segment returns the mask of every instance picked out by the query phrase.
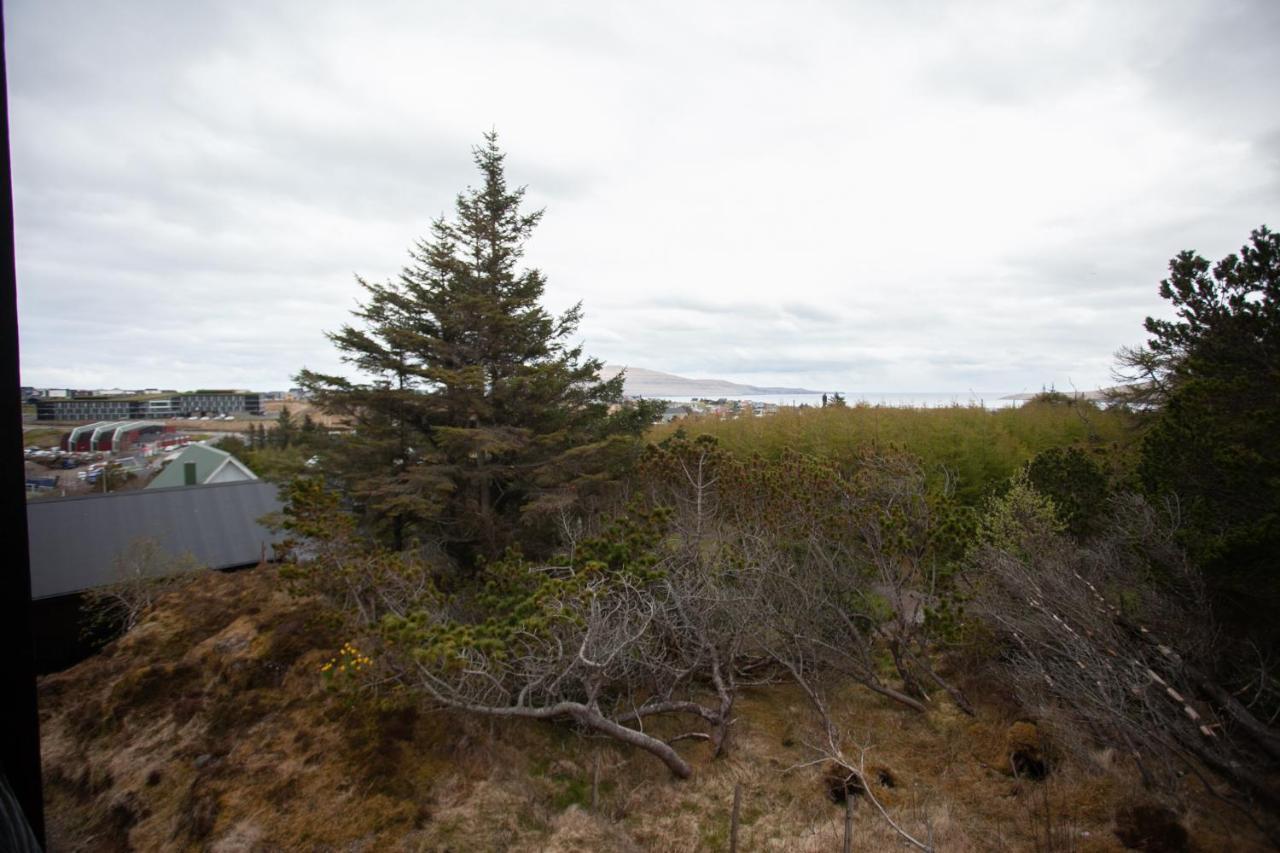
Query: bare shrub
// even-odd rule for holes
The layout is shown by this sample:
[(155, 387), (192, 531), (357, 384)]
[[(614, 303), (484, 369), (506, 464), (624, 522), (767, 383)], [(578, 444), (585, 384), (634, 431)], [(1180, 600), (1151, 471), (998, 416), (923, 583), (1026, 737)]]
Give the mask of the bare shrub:
[(125, 633), (134, 628), (160, 597), (191, 582), (200, 566), (191, 554), (172, 555), (154, 538), (138, 537), (112, 560), (112, 580), (109, 584), (88, 590), (84, 594), (83, 609), (88, 616), (90, 628), (113, 628), (117, 626)]
[[(647, 750), (681, 778), (692, 770), (672, 745), (684, 740), (708, 740), (717, 756), (726, 749), (739, 686), (776, 677), (781, 668), (800, 680), (853, 678), (880, 694), (922, 712), (930, 699), (922, 681), (945, 686), (967, 711), (967, 703), (932, 670), (924, 612), (936, 590), (939, 565), (931, 539), (933, 500), (918, 462), (898, 454), (869, 453), (854, 474), (847, 476), (819, 460), (790, 453), (777, 463), (735, 459), (710, 440), (678, 440), (649, 450), (632, 484), (632, 503), (608, 524), (582, 523), (562, 513), (563, 549), (553, 559), (527, 561), (516, 551), (483, 567), (473, 582), (444, 591), (423, 555), (381, 551), (366, 544), (334, 496), (315, 482), (294, 484), (286, 526), (294, 535), (295, 564), (282, 573), (332, 602), (381, 638), (382, 671), (444, 706), (479, 715), (565, 721)], [(878, 658), (888, 649), (905, 688), (886, 682)], [(651, 724), (656, 716), (685, 720), (679, 729)]]
[(972, 558), (977, 614), (996, 634), (1000, 650), (995, 669), (1025, 706), (1054, 727), (1065, 744), (1110, 746), (1132, 758), (1148, 787), (1170, 788), (1181, 774), (1208, 768), (1250, 797), (1275, 805), (1280, 803), (1262, 773), (1279, 756), (1277, 733), (1257, 719), (1209, 676), (1218, 644), (1198, 575), (1175, 544), (1176, 507), (1155, 508), (1133, 495), (1120, 495), (1109, 504), (1110, 522), (1102, 534), (1082, 547), (1063, 536), (1051, 504), (1021, 479), (991, 508)]
[[(301, 592), (323, 596), (381, 643), (375, 656), (381, 673), (417, 689), (434, 703), (466, 713), (492, 717), (565, 721), (651, 752), (681, 778), (693, 771), (671, 744), (694, 737), (724, 743), (732, 700), (732, 677), (719, 664), (733, 646), (716, 633), (722, 626), (739, 624), (716, 615), (715, 571), (705, 562), (711, 557), (671, 534), (671, 512), (637, 506), (596, 537), (573, 541), (561, 560), (529, 562), (514, 552), (484, 567), (474, 585), (443, 594), (439, 576), (420, 553), (389, 552), (370, 547), (357, 536), (350, 516), (342, 513), (335, 497), (316, 484), (298, 483), (292, 491), (286, 527), (294, 534), (294, 563), (283, 572)], [(695, 719), (698, 728), (662, 739), (645, 731), (646, 721), (659, 714)], [(720, 702), (710, 707), (689, 699), (696, 679), (719, 685)]]
[[(936, 507), (947, 495), (931, 490), (918, 459), (892, 451), (867, 451), (849, 473), (820, 460), (788, 453), (777, 466), (759, 466), (738, 472), (730, 511), (747, 564), (760, 575), (763, 590), (755, 619), (762, 627), (758, 643), (787, 670), (821, 670), (853, 679), (879, 694), (922, 713), (931, 699), (926, 683), (944, 689), (967, 714), (973, 710), (961, 692), (943, 679), (932, 665), (932, 618), (942, 590), (944, 561), (937, 547)], [(881, 653), (888, 652), (902, 685), (891, 684), (881, 675)]]

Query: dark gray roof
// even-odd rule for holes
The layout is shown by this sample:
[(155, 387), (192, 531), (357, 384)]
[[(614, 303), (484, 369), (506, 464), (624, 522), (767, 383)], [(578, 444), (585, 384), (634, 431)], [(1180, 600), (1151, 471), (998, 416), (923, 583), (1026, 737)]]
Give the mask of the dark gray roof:
[(218, 569), (257, 563), (265, 549), (283, 537), (259, 524), (260, 517), (282, 509), (275, 484), (257, 481), (169, 488), (28, 502), (27, 509), (33, 599), (64, 595), (112, 582), (114, 558), (138, 538), (152, 538), (171, 554), (191, 553), (202, 566)]

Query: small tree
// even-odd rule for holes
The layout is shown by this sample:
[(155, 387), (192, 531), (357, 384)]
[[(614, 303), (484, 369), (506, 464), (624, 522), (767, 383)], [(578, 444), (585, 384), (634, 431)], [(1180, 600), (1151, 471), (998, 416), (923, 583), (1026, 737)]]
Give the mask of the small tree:
[(278, 416), (276, 426), (273, 432), (274, 444), (281, 449), (287, 449), (294, 440), (297, 429), (288, 406), (283, 406)]

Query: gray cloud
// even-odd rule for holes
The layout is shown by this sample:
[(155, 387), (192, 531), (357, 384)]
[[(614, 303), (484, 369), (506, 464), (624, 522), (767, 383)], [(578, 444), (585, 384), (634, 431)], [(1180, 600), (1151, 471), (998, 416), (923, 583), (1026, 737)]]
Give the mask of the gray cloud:
[(558, 311), (583, 299), (587, 349), (613, 362), (755, 382), (857, 390), (1025, 389), (1107, 383), (1113, 350), (1142, 340), (1142, 317), (1167, 311), (1155, 293), (1169, 256), (1191, 247), (1214, 259), (1236, 248), (1280, 203), (1280, 122), (1267, 107), (1280, 67), (1280, 8), (1269, 2), (1069, 3), (983, 2), (950, 13), (920, 2), (872, 8), (755, 2), (728, 6), (573, 4), (535, 12), (521, 4), (314, 3), (90, 5), (28, 0), (6, 6), (24, 382), (37, 384), (285, 387), (298, 368), (340, 369), (323, 332), (344, 323), (359, 294), (354, 274), (381, 281), (400, 270), (407, 248), (474, 178), (468, 150), (493, 125), (509, 151), (509, 177), (549, 210), (527, 258), (549, 274), (548, 305)]

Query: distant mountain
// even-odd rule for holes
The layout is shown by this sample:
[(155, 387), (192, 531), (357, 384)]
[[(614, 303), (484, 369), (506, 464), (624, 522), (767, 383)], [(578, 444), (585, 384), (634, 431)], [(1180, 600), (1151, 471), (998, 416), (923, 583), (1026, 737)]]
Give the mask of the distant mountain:
[[(629, 396), (650, 398), (679, 397), (735, 398), (756, 394), (817, 394), (823, 392), (791, 387), (763, 387), (737, 383), (716, 379), (693, 379), (638, 367), (626, 367), (624, 382), (625, 393)], [(608, 379), (613, 377), (625, 368), (607, 364), (601, 371), (602, 378)]]

